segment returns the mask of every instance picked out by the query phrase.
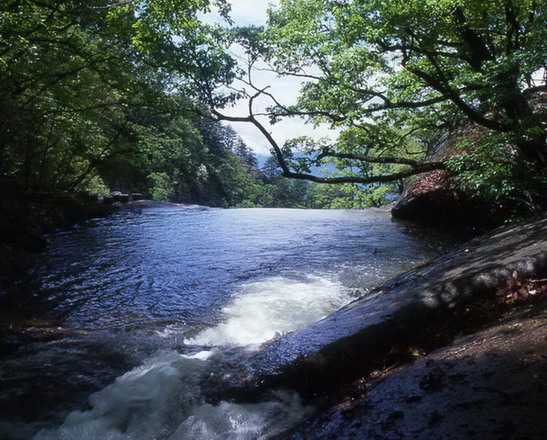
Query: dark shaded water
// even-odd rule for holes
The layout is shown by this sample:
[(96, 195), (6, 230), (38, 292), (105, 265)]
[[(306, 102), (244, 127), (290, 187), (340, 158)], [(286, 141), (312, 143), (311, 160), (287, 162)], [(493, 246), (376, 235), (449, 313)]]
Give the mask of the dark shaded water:
[(39, 439), (248, 439), (266, 438), (298, 421), (309, 411), (294, 393), (278, 391), (269, 401), (249, 406), (226, 402), (211, 407), (199, 397), (199, 381), (214, 368), (214, 361), (230, 355), (234, 359), (271, 337), (315, 322), (386, 279), (435, 255), (435, 242), (413, 235), (380, 210), (346, 211), (263, 209), (219, 210), (167, 205), (141, 210), (129, 210), (105, 219), (91, 221), (70, 231), (51, 234), (49, 250), (41, 256), (35, 272), (4, 299), (4, 318), (34, 326), (35, 337), (5, 358), (0, 367), (0, 438), (32, 438), (43, 426), (49, 429), (38, 434)]

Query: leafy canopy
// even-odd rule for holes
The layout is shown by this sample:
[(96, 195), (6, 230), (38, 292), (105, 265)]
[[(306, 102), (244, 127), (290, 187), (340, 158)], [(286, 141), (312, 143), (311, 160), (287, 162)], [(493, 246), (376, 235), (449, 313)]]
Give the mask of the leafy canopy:
[[(262, 57), (277, 74), (305, 79), (296, 106), (284, 106), (266, 91), (252, 86), (253, 96), (266, 95), (274, 100), (269, 114), (274, 122), (284, 117), (302, 116), (314, 123), (326, 122), (342, 130), (338, 142), (330, 143), (299, 139), (282, 149), (252, 115), (239, 119), (255, 123), (271, 143), (285, 176), (327, 183), (349, 183), (397, 182), (412, 175), (450, 167), (444, 160), (422, 162), (438, 135), (465, 119), (495, 135), (498, 142), (489, 146), (496, 151), (491, 157), (498, 157), (510, 143), (515, 148), (512, 163), (531, 169), (544, 169), (547, 159), (544, 116), (530, 102), (527, 90), (534, 86), (533, 76), (547, 64), (547, 8), (544, 2), (529, 0), (282, 0), (279, 7), (270, 11), (269, 26), (263, 31), (253, 28), (244, 29), (239, 35), (252, 60)], [(341, 172), (331, 177), (319, 177), (309, 172), (310, 168), (328, 161), (335, 164)], [(293, 148), (307, 151), (308, 159), (294, 160)]]
[[(216, 85), (231, 82), (233, 62), (216, 42), (212, 30), (199, 21), (198, 13), (206, 10), (211, 2), (203, 0), (170, 1), (166, 0), (150, 0), (115, 2), (108, 0), (73, 1), (39, 0), (5, 0), (0, 6), (0, 176), (15, 179), (24, 187), (47, 187), (68, 190), (83, 188), (104, 164), (136, 152), (144, 143), (138, 140), (148, 136), (153, 115), (168, 114), (173, 118), (189, 117), (180, 110), (180, 100), (174, 100), (173, 89), (188, 103), (198, 103), (201, 98), (200, 84), (205, 77), (210, 84)], [(226, 11), (226, 3), (220, 0), (215, 2)], [(230, 97), (218, 97), (216, 104), (220, 104)]]

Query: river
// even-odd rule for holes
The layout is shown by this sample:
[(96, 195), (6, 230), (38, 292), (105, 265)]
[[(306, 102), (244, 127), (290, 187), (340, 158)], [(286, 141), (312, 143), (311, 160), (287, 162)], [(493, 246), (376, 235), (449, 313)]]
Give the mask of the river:
[(215, 209), (164, 204), (144, 209), (128, 209), (106, 218), (91, 220), (69, 230), (50, 233), (48, 250), (41, 255), (32, 273), (3, 298), (3, 317), (27, 328), (22, 338), (0, 363), (0, 439), (142, 440), (265, 439), (298, 422), (313, 409), (291, 390), (273, 390), (263, 401), (250, 404), (234, 402), (207, 403), (202, 395), (203, 379), (219, 368), (236, 368), (261, 342), (315, 322), (391, 277), (437, 254), (437, 241), (416, 234), (391, 220), (388, 213), (380, 210)]

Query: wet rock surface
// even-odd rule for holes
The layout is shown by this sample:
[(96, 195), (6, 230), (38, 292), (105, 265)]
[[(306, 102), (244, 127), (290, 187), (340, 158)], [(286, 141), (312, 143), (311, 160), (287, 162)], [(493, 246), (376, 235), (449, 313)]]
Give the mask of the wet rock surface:
[(351, 381), (361, 374), (369, 361), (377, 355), (388, 352), (399, 340), (425, 326), (433, 320), (464, 306), (471, 299), (481, 295), (492, 294), (516, 274), (520, 277), (544, 276), (547, 272), (547, 218), (543, 218), (513, 227), (499, 229), (452, 252), (391, 280), (370, 293), (311, 326), (291, 333), (265, 344), (260, 352), (248, 361), (248, 370), (229, 377), (215, 378), (217, 385), (210, 387), (223, 398), (232, 396), (242, 399), (251, 399), (267, 388), (286, 386), (308, 395), (324, 392), (342, 383)]
[(382, 377), (363, 384), (357, 381), (346, 395), (298, 427), (277, 437), (276, 440), (353, 439), (497, 439), (501, 440), (522, 439), (538, 440), (547, 438), (547, 420), (545, 413), (547, 402), (547, 301), (543, 301), (486, 329), (456, 341), (452, 345), (434, 352), (410, 365), (399, 367)]

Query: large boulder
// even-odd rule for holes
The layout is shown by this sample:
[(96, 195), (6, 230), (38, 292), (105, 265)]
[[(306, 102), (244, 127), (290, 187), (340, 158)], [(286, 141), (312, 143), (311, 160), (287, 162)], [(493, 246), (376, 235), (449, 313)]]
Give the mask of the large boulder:
[[(472, 193), (464, 191), (458, 184), (450, 172), (446, 170), (435, 170), (412, 178), (407, 183), (402, 195), (392, 209), (392, 214), (395, 218), (428, 225), (442, 224), (455, 225), (467, 225), (471, 223), (483, 223), (489, 210), (482, 209), (479, 202)], [(444, 161), (456, 153), (458, 143), (463, 137), (472, 133), (476, 135), (480, 128), (468, 123), (442, 135), (435, 144), (426, 161)]]
[[(443, 170), (438, 170), (416, 176), (408, 181), (400, 198), (391, 211), (395, 218), (428, 225), (444, 225), (462, 227), (489, 227), (496, 226), (496, 219), (502, 219), (514, 207), (508, 206), (495, 206), (482, 199), (480, 195), (470, 190), (463, 189), (449, 171)], [(437, 162), (446, 160), (461, 152), (461, 140), (483, 138), (491, 134), (490, 130), (468, 121), (464, 121), (441, 135), (434, 143), (425, 162)], [(527, 91), (530, 105), (547, 118), (547, 87), (538, 87)]]

